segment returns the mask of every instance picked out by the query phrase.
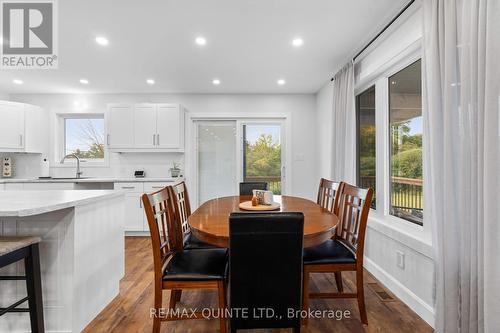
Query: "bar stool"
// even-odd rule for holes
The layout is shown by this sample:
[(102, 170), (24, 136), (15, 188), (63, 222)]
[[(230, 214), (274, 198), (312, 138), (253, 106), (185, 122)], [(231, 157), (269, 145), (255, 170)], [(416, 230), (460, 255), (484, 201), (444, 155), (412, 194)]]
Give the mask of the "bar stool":
[[(41, 240), (39, 237), (21, 236), (8, 237), (4, 236), (0, 236), (0, 268), (24, 259), (25, 267), (25, 276), (0, 276), (0, 280), (26, 280), (27, 292), (27, 297), (24, 298), (5, 308), (0, 308), (0, 316), (10, 312), (30, 312), (31, 332), (44, 333), (44, 325), (40, 268), (39, 249), (38, 244)], [(20, 305), (28, 300), (28, 308), (16, 308)]]

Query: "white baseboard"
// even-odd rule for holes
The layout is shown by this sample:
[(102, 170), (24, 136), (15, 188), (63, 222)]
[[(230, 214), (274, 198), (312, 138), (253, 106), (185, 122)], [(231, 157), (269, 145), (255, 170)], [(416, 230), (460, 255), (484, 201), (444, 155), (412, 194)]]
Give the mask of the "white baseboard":
[(389, 290), (415, 312), (434, 329), (434, 308), (420, 298), (409, 289), (379, 266), (373, 261), (366, 257), (364, 257), (364, 267)]

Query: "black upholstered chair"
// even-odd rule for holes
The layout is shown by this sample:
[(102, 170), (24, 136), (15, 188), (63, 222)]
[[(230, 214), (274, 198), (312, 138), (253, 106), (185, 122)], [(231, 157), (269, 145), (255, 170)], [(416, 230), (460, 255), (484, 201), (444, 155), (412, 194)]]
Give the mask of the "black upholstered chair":
[[(317, 246), (305, 248), (303, 256), (304, 264), (303, 308), (307, 311), (309, 307), (309, 298), (319, 298), (323, 299), (332, 298), (357, 298), (362, 324), (368, 324), (364, 295), (363, 274), (363, 259), (365, 236), (367, 221), (374, 189), (364, 189), (343, 183), (338, 197), (339, 201), (337, 213), (339, 220), (335, 237)], [(337, 293), (324, 292), (318, 293), (309, 293), (309, 278), (311, 273), (336, 273)], [(356, 292), (344, 293), (340, 275), (341, 271), (356, 271)], [(304, 318), (305, 325), (308, 318)]]
[[(180, 300), (183, 289), (216, 289), (218, 292), (219, 308), (225, 309), (226, 305), (227, 249), (217, 248), (195, 249), (183, 249), (182, 245), (174, 240), (174, 231), (181, 229), (181, 221), (175, 218), (174, 202), (171, 189), (167, 187), (156, 192), (149, 194), (143, 194), (142, 200), (149, 226), (153, 253), (154, 273), (154, 285), (155, 295), (154, 300), (153, 333), (159, 333), (161, 321), (165, 321), (189, 319), (199, 319), (204, 318), (199, 310), (188, 318), (179, 313), (172, 311)], [(163, 290), (171, 290), (168, 310), (161, 315), (163, 310)], [(226, 318), (219, 316), (220, 333), (226, 333)]]
[(253, 190), (268, 190), (268, 183), (266, 182), (240, 182), (239, 186), (240, 194), (241, 195), (253, 195)]
[[(230, 319), (230, 329), (232, 333), (239, 329), (274, 328), (293, 328), (295, 332), (300, 332), (300, 316), (288, 316), (288, 309), (293, 309), (295, 314), (301, 310), (302, 264), (303, 232), (304, 217), (302, 213), (231, 213), (230, 218), (230, 242), (229, 269), (230, 309), (248, 309), (248, 316), (237, 316), (233, 315)], [(273, 316), (267, 317), (257, 309), (268, 308), (274, 311)]]

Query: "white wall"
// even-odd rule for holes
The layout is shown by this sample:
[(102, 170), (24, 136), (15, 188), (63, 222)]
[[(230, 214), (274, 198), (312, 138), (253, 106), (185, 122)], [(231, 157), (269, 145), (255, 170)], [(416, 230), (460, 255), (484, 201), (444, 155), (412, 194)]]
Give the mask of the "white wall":
[[(365, 267), (388, 288), (408, 305), (419, 315), (430, 324), (434, 324), (433, 295), (433, 271), (432, 248), (428, 239), (423, 239), (418, 231), (412, 232), (404, 231), (397, 225), (405, 222), (394, 221), (385, 221), (372, 211), (369, 218), (365, 252)], [(355, 66), (356, 90), (360, 91), (370, 86), (379, 75), (419, 45), (422, 34), (420, 3), (416, 2), (367, 52), (358, 59)], [(331, 129), (333, 93), (332, 85), (329, 81), (316, 95), (317, 105), (318, 150), (319, 156), (318, 172), (320, 176), (329, 176), (331, 165)], [(405, 268), (401, 269), (396, 265), (397, 251), (403, 252), (405, 256)]]
[[(240, 113), (252, 113), (257, 117), (261, 114), (272, 113), (286, 113), (291, 116), (292, 136), (291, 140), (292, 154), (292, 190), (294, 195), (315, 198), (317, 182), (316, 167), (316, 135), (315, 96), (311, 94), (255, 95), (173, 94), (102, 94), (90, 95), (19, 94), (10, 96), (10, 100), (38, 105), (50, 110), (52, 114), (59, 113), (103, 113), (107, 103), (121, 102), (126, 103), (148, 102), (153, 103), (181, 103), (190, 113), (220, 114), (236, 115)], [(135, 168), (144, 168), (149, 176), (164, 176), (170, 167), (172, 160), (183, 160), (183, 156), (179, 154), (158, 154), (111, 154), (109, 168), (84, 168), (86, 176), (130, 176), (131, 171)], [(62, 168), (52, 170), (58, 175), (70, 176), (74, 169)]]

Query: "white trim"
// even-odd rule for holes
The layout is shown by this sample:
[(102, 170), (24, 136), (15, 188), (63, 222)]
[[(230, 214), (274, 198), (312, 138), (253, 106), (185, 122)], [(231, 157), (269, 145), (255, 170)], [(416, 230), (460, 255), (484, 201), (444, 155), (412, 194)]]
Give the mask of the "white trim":
[(365, 256), (364, 259), (364, 268), (368, 271), (379, 281), (391, 291), (397, 297), (402, 301), (419, 316), (427, 322), (430, 326), (434, 328), (435, 314), (434, 307), (428, 304), (400, 282), (389, 274), (369, 258)]

